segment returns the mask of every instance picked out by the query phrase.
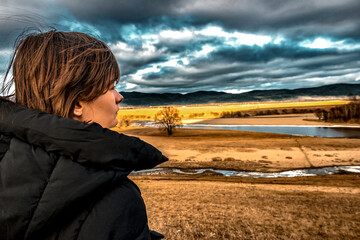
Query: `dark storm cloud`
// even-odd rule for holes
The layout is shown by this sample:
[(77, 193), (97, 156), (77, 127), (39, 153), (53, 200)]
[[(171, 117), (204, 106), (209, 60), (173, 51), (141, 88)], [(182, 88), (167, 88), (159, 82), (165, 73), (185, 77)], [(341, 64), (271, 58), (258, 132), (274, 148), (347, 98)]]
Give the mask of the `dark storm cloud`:
[[(360, 66), (358, 60), (359, 52), (341, 54), (334, 50), (328, 52), (322, 50), (299, 48), (296, 50), (292, 48), (288, 49), (281, 48), (274, 54), (272, 45), (254, 50), (259, 53), (246, 54), (244, 59), (242, 52), (247, 51), (253, 51), (253, 48), (242, 48), (235, 51), (231, 51), (219, 50), (204, 61), (199, 61), (191, 66), (196, 68), (196, 72), (181, 71), (177, 68), (167, 68), (156, 73), (151, 73), (143, 75), (142, 85), (151, 87), (164, 88), (168, 85), (176, 86), (180, 87), (183, 91), (224, 89), (224, 86), (234, 86), (245, 89), (256, 86), (259, 89), (280, 86), (284, 84), (288, 86), (316, 86), (316, 82), (311, 82), (316, 78), (325, 80), (330, 78), (332, 83), (341, 82), (343, 75), (357, 73)], [(259, 59), (248, 59), (246, 56), (251, 56), (259, 54)], [(229, 53), (236, 55), (228, 57)]]
[(156, 58), (152, 58), (144, 60), (134, 60), (130, 61), (126, 60), (127, 61), (122, 61), (120, 66), (122, 75), (127, 75), (135, 72), (141, 68), (141, 67), (153, 64), (155, 64), (163, 62), (165, 60), (164, 57), (158, 57)]
[(334, 54), (333, 56), (329, 56), (321, 58), (318, 60), (312, 61), (312, 58), (307, 61), (302, 62), (301, 64), (297, 64), (297, 67), (308, 71), (309, 70), (318, 70), (320, 69), (326, 71), (327, 69), (331, 69), (333, 67), (342, 67), (342, 68), (358, 66), (358, 60), (360, 55), (360, 51), (358, 51), (354, 53), (349, 53), (340, 55)]
[(276, 58), (286, 58), (290, 60), (292, 59), (309, 58), (320, 56), (337, 54), (336, 50), (327, 50), (309, 49), (300, 47), (290, 46), (281, 46), (269, 45), (264, 47), (254, 46), (247, 46), (236, 49), (231, 48), (225, 49), (221, 49), (217, 52), (211, 55), (213, 61), (221, 60), (223, 59), (229, 61), (260, 62), (267, 62)]
[(184, 92), (202, 90), (220, 90), (235, 91), (272, 88), (288, 88), (320, 85), (341, 82), (353, 82), (360, 81), (360, 0), (306, 0), (302, 1), (294, 0), (154, 0), (101, 0), (56, 0), (52, 1), (42, 0), (10, 0), (0, 2), (0, 74), (4, 73), (15, 37), (26, 28), (48, 29), (53, 26), (60, 30), (85, 32), (99, 38), (109, 44), (120, 64), (122, 79), (119, 89), (155, 92)]
[(165, 16), (173, 15), (177, 8), (183, 4), (182, 1), (174, 0), (153, 0), (149, 1), (145, 0), (113, 0), (103, 1), (91, 0), (85, 2), (81, 0), (60, 0), (59, 3), (80, 19), (86, 20), (91, 22), (95, 22), (101, 20), (109, 20), (124, 23), (137, 23), (146, 22), (150, 19)]
[[(333, 1), (323, 0), (312, 1), (312, 0), (303, 1), (293, 0), (224, 0), (220, 1), (210, 0), (206, 1), (200, 0), (156, 0), (148, 1), (144, 0), (96, 1), (64, 0), (58, 2), (81, 20), (84, 20), (95, 24), (104, 20), (123, 24), (128, 23), (158, 25), (163, 17), (167, 17), (169, 24), (174, 24), (173, 29), (177, 24), (179, 28), (186, 22), (193, 24), (206, 24), (210, 22), (219, 23), (228, 28), (252, 32), (279, 32), (290, 35), (294, 38), (308, 37), (320, 35), (329, 35), (334, 37), (351, 38), (358, 38), (360, 33), (360, 17), (358, 13), (360, 8), (360, 2), (356, 0)], [(184, 22), (178, 21), (182, 18)]]
[(292, 0), (224, 0), (220, 1), (212, 0), (154, 0), (150, 1), (144, 0), (108, 0), (104, 1), (92, 0), (83, 1), (77, 0), (61, 0), (55, 1), (37, 0), (33, 1), (14, 0), (1, 2), (3, 17), (19, 17), (18, 22), (14, 21), (7, 25), (2, 24), (1, 28), (13, 29), (17, 25), (25, 25), (29, 17), (31, 22), (39, 21), (49, 23), (55, 23), (62, 17), (71, 19), (73, 17), (79, 21), (87, 22), (100, 28), (103, 35), (118, 37), (119, 33), (115, 29), (123, 24), (140, 24), (148, 27), (157, 26), (165, 21), (172, 28), (180, 28), (185, 24), (197, 24), (202, 25), (210, 22), (217, 23), (230, 29), (252, 32), (276, 32), (290, 35), (294, 38), (298, 38), (325, 35), (336, 37), (358, 39), (360, 32), (360, 17), (358, 13), (360, 8), (360, 1), (354, 0), (335, 1), (331, 0), (304, 1)]

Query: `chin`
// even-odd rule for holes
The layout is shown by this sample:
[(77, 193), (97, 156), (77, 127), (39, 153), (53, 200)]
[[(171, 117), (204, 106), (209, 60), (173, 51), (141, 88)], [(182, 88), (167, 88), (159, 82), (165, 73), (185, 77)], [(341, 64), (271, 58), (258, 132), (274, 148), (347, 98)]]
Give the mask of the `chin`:
[(118, 124), (118, 120), (117, 119), (115, 120), (114, 121), (112, 124), (108, 124), (110, 125), (109, 128), (117, 127), (115, 126)]

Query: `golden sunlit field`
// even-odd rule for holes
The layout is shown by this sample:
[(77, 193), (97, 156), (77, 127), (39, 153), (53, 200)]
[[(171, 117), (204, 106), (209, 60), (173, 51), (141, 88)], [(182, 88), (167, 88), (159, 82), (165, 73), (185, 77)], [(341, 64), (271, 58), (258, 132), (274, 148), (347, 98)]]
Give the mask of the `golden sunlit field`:
[[(164, 234), (167, 239), (333, 239), (357, 239), (360, 234), (360, 174), (281, 178), (227, 177), (206, 173), (191, 175), (181, 175), (175, 174), (143, 176), (133, 175), (129, 176), (140, 188), (147, 207), (150, 228)], [(360, 139), (307, 137), (281, 134), (222, 130), (179, 129), (170, 137), (155, 128), (130, 128), (115, 129), (125, 134), (138, 137), (155, 146), (170, 160), (158, 166), (166, 168), (196, 169), (203, 168), (269, 172), (343, 165), (360, 165)], [(180, 114), (189, 117), (185, 120), (200, 120), (193, 114), (205, 113), (201, 117), (204, 123), (213, 124), (328, 125), (317, 121), (312, 114), (268, 116), (245, 119), (214, 119), (213, 112), (230, 111), (237, 111), (241, 109), (273, 108), (284, 107), (309, 107), (328, 106), (347, 103), (344, 101), (326, 101), (328, 102), (276, 103), (225, 105), (188, 106), (180, 108)], [(145, 115), (144, 120), (156, 113), (161, 108), (149, 108), (145, 109), (122, 109), (118, 117), (126, 115)]]
[[(346, 104), (350, 101), (342, 100), (327, 100), (325, 101), (305, 101), (291, 102), (287, 101), (281, 102), (269, 102), (247, 103), (234, 103), (212, 104), (193, 105), (181, 106), (175, 106), (180, 110), (180, 115), (183, 119), (184, 123), (190, 122), (196, 119), (204, 119), (215, 118), (219, 116), (223, 111), (238, 111), (283, 108), (311, 107), (333, 106)], [(161, 106), (157, 107), (122, 107), (118, 114), (118, 118), (120, 119), (125, 116), (131, 116), (132, 119), (137, 120), (153, 120), (156, 113), (161, 110)]]

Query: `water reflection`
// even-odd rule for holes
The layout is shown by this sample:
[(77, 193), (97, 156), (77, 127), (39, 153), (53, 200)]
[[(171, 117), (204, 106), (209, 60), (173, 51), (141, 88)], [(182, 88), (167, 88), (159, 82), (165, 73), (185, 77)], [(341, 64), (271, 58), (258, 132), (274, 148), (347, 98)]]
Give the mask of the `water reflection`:
[[(261, 132), (276, 133), (292, 135), (309, 136), (317, 137), (338, 138), (360, 138), (360, 126), (316, 126), (308, 125), (310, 126), (287, 125), (220, 125), (198, 124), (184, 124), (181, 128), (194, 129), (208, 129), (229, 130), (248, 131)], [(133, 126), (144, 127), (158, 127), (151, 121), (140, 121), (134, 123)]]
[(318, 137), (341, 138), (360, 138), (360, 127), (350, 127), (338, 126), (340, 127), (333, 126), (329, 127), (325, 126), (298, 126), (276, 125), (216, 125), (194, 124), (188, 124), (183, 126), (184, 128), (195, 129), (210, 129), (233, 130), (248, 131), (261, 132), (276, 133), (294, 135), (311, 136)]

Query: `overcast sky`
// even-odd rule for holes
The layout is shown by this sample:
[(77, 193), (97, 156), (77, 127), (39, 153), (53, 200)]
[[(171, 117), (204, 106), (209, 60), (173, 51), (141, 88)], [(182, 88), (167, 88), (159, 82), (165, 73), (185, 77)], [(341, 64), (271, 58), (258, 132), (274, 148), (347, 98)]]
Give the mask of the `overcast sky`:
[(117, 57), (121, 71), (121, 80), (117, 87), (118, 91), (162, 92), (176, 92), (183, 93), (204, 90), (224, 91), (234, 93), (258, 89), (270, 89), (311, 87), (337, 83), (360, 83), (360, 0), (110, 0), (0, 0), (0, 75), (3, 76), (11, 53), (15, 37), (26, 29), (40, 28), (46, 30), (51, 26), (64, 31), (78, 31), (90, 34), (106, 42)]

